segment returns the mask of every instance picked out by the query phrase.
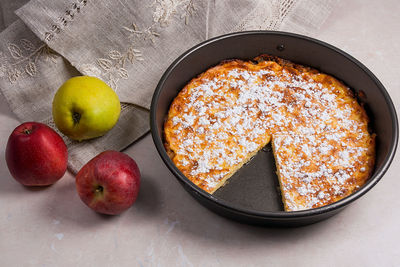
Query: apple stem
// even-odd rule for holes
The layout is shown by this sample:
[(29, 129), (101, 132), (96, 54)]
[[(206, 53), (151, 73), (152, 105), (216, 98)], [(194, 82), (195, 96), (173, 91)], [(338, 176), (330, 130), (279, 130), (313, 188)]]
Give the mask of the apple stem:
[(23, 131), (23, 133), (25, 133), (27, 135), (31, 134), (32, 131), (29, 129), (25, 128)]
[(102, 193), (103, 191), (103, 187), (101, 186), (97, 186), (95, 190), (96, 193), (99, 194), (97, 193)]

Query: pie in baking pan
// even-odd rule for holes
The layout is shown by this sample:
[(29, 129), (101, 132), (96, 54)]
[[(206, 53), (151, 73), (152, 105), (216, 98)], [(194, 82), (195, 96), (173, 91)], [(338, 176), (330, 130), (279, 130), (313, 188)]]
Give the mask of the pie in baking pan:
[(368, 118), (364, 109), (357, 101), (352, 91), (341, 82), (333, 77), (306, 66), (299, 65), (277, 57), (262, 55), (251, 61), (234, 60), (225, 61), (201, 74), (186, 85), (172, 102), (164, 127), (165, 146), (170, 157), (178, 169), (196, 185), (211, 194), (221, 187), (232, 175), (255, 155), (258, 151), (271, 142), (276, 164), (283, 204), (286, 211), (294, 211), (320, 207), (337, 201), (349, 195), (365, 183), (373, 169), (375, 157), (375, 135), (368, 132)]

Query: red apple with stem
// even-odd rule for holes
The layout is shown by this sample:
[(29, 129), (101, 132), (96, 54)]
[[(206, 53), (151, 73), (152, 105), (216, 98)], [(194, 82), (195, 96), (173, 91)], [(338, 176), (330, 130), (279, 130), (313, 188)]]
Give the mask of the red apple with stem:
[(135, 201), (139, 192), (140, 182), (140, 171), (135, 161), (127, 155), (123, 153), (115, 151), (105, 151), (96, 156), (83, 166), (76, 176), (76, 187), (81, 200), (88, 206), (95, 211), (99, 213), (111, 215), (116, 215), (121, 213), (130, 207)]
[(8, 168), (12, 176), (20, 183), (27, 186), (44, 186), (53, 184), (62, 177), (66, 173), (68, 155), (67, 148), (63, 140), (58, 133), (46, 125), (38, 122), (25, 122), (14, 129), (8, 140), (5, 156)]

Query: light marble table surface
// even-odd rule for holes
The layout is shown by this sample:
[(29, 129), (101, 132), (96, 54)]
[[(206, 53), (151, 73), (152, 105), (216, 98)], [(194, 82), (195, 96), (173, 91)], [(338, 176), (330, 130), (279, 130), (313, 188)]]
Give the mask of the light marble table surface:
[[(73, 176), (69, 173), (53, 186), (40, 190), (30, 190), (20, 185), (10, 177), (4, 158), (4, 152), (8, 136), (19, 123), (1, 97), (0, 105), (0, 266), (306, 266), (400, 266), (400, 199), (399, 195), (400, 181), (398, 175), (400, 171), (399, 152), (384, 177), (371, 191), (342, 212), (328, 220), (307, 227), (286, 229), (264, 228), (240, 224), (221, 217), (204, 208), (185, 192), (162, 162), (149, 135), (124, 151), (138, 161), (142, 174), (142, 186), (138, 200), (130, 210), (117, 217), (106, 217), (96, 214), (83, 204), (76, 193)], [(372, 1), (353, 0), (342, 1), (319, 31), (313, 36), (341, 48), (365, 64), (381, 81), (390, 93), (398, 112), (400, 107), (400, 0)]]

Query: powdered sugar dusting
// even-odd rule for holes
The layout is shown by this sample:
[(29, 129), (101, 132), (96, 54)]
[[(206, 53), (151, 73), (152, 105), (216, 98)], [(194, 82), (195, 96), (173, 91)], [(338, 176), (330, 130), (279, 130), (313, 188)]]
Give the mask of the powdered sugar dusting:
[(355, 167), (368, 149), (368, 144), (364, 143), (355, 143), (345, 138), (332, 141), (328, 140), (321, 136), (310, 142), (306, 136), (294, 136), (289, 133), (280, 133), (273, 136), (273, 144), (277, 166), (281, 179), (281, 190), (285, 192), (286, 204), (289, 210), (309, 209), (318, 206), (322, 206), (334, 200), (342, 197), (345, 192), (341, 190), (346, 183), (346, 190), (354, 187), (352, 179), (357, 173), (362, 172), (362, 168), (358, 169)]
[[(285, 178), (290, 188), (281, 188), (285, 197), (292, 204), (301, 196), (304, 200), (304, 205), (298, 208), (293, 205), (292, 210), (310, 208), (324, 203), (337, 195), (343, 194), (340, 185), (348, 183), (355, 174), (367, 171), (362, 158), (369, 149), (365, 142), (369, 137), (366, 119), (361, 116), (360, 107), (352, 97), (348, 88), (342, 86), (333, 86), (331, 82), (323, 83), (318, 81), (319, 76), (314, 78), (306, 75), (294, 74), (283, 68), (276, 70), (277, 63), (270, 64), (256, 70), (233, 63), (225, 63), (230, 70), (226, 72), (217, 72), (212, 75), (206, 75), (209, 71), (186, 87), (177, 98), (181, 97), (185, 104), (169, 118), (174, 136), (166, 136), (173, 141), (169, 144), (175, 153), (174, 163), (189, 177), (193, 177), (200, 186), (212, 192), (219, 184), (220, 180), (247, 160), (249, 154), (253, 154), (265, 145), (272, 136), (277, 157), (277, 163), (281, 176)], [(320, 181), (322, 176), (333, 189), (329, 191), (324, 191)], [(293, 158), (287, 155), (300, 155)]]

